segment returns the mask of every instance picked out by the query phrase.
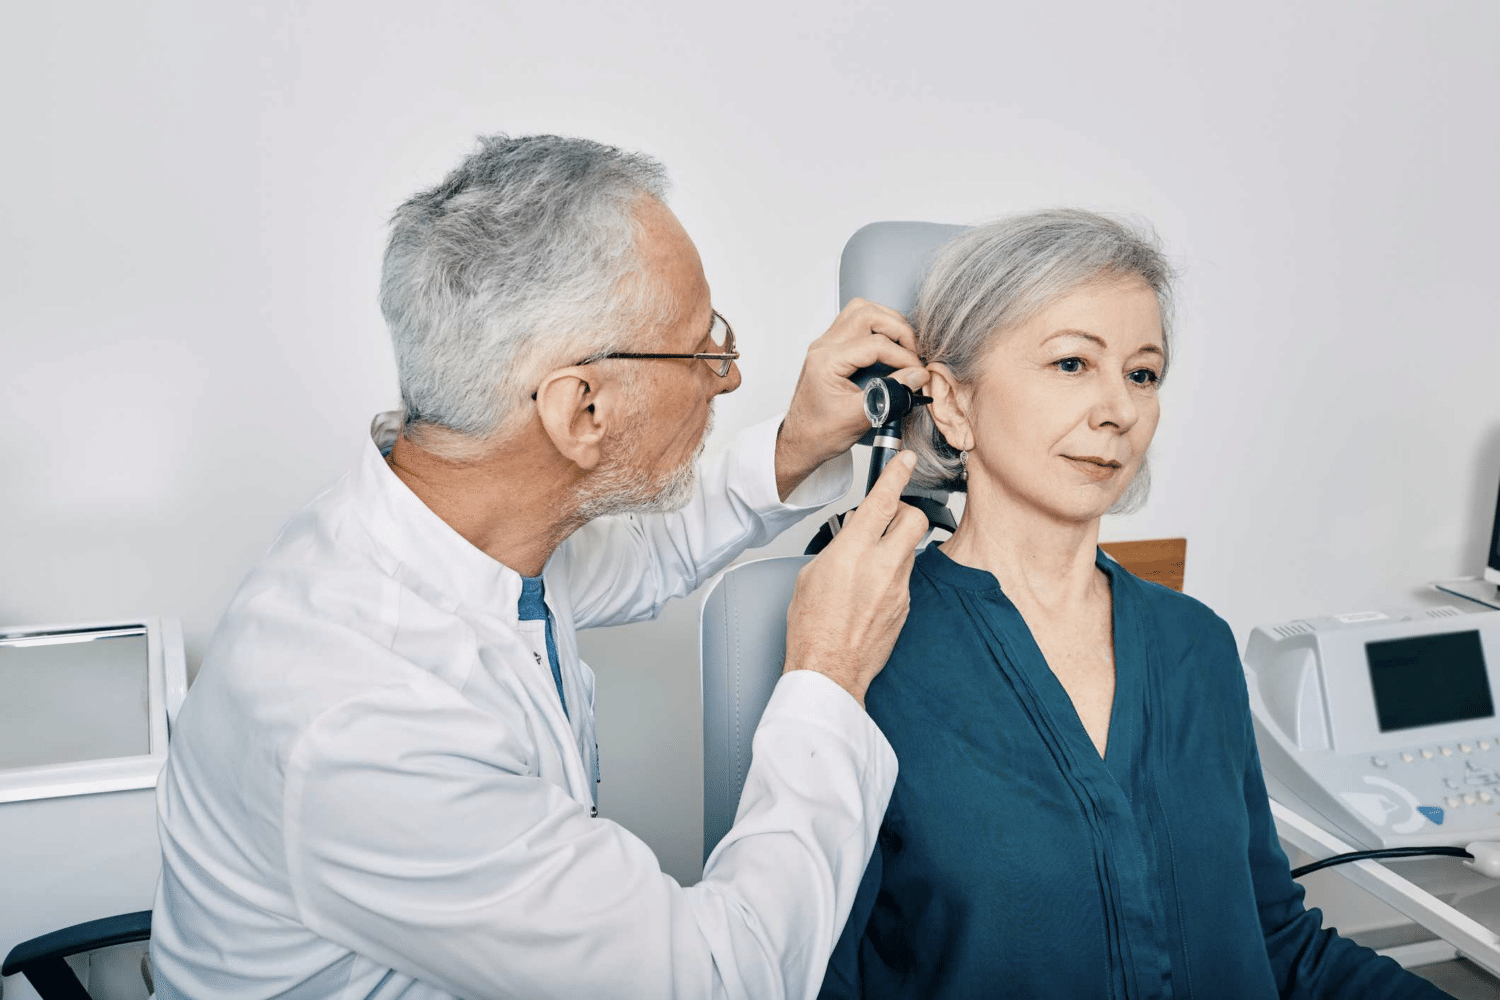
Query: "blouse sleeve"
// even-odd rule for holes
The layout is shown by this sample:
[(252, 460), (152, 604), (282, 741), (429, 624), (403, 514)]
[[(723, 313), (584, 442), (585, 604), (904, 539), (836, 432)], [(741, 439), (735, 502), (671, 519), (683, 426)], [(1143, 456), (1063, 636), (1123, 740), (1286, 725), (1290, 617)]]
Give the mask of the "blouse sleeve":
[(1281, 846), (1270, 810), (1247, 703), (1245, 709), (1247, 760), (1244, 775), (1244, 792), (1249, 822), (1250, 865), (1259, 917), (1272, 970), (1281, 998), (1332, 1000), (1441, 1000), (1449, 996), (1392, 960), (1340, 936), (1335, 930), (1322, 928), (1321, 910), (1304, 906), (1304, 888), (1291, 878), (1289, 861)]

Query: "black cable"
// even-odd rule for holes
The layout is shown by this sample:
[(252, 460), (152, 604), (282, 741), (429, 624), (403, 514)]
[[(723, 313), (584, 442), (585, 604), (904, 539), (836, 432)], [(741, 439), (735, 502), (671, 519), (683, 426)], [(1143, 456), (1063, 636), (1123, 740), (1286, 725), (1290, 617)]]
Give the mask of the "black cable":
[(1429, 855), (1448, 856), (1472, 859), (1473, 855), (1463, 848), (1455, 847), (1409, 847), (1358, 851), (1335, 855), (1319, 860), (1292, 870), (1291, 875), (1294, 880), (1321, 869), (1348, 862), (1371, 859), (1412, 857)]

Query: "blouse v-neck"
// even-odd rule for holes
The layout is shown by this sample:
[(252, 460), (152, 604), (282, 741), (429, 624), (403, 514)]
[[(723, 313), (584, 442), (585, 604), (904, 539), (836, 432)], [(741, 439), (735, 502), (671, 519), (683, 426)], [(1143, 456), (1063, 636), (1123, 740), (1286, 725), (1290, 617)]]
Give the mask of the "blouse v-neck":
[[(1051, 728), (1066, 747), (1069, 766), (1103, 768), (1129, 798), (1129, 776), (1138, 754), (1139, 724), (1133, 715), (1142, 709), (1143, 670), (1142, 644), (1126, 638), (1132, 624), (1126, 589), (1118, 582), (1116, 565), (1096, 549), (1095, 566), (1104, 574), (1109, 585), (1115, 680), (1104, 754), (1099, 753), (1066, 689), (1048, 663), (1027, 622), (991, 572), (956, 562), (937, 545), (929, 546), (919, 558), (923, 572), (972, 599), (971, 617), (984, 624), (991, 640), (1002, 647), (1027, 684), (1034, 702), (1047, 714)], [(981, 607), (990, 613), (974, 614)]]

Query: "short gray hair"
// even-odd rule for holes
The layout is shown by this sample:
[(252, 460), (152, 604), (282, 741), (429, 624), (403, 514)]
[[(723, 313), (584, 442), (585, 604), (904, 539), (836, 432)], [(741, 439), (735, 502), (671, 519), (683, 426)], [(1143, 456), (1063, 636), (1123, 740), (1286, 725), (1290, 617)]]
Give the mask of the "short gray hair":
[[(972, 383), (996, 335), (1021, 324), (1064, 295), (1094, 281), (1137, 277), (1155, 292), (1160, 310), (1163, 336), (1162, 376), (1164, 380), (1171, 355), (1173, 270), (1148, 224), (1136, 224), (1079, 209), (1052, 209), (1008, 217), (960, 234), (940, 248), (921, 284), (912, 320), (919, 354), (925, 363), (944, 362), (959, 383)], [(965, 489), (958, 452), (945, 441), (926, 408), (917, 408), (906, 420), (904, 440), (918, 458), (911, 481), (923, 488), (960, 491)], [(1127, 513), (1139, 508), (1149, 487), (1149, 473), (1144, 460), (1137, 475), (1110, 513)]]
[(665, 170), (656, 160), (576, 137), (495, 135), (479, 138), (479, 147), (435, 187), (413, 196), (395, 211), (381, 277), (380, 305), (393, 340), (407, 433), (417, 438), (434, 425), (478, 441), (511, 429), (544, 373), (626, 347), (633, 331), (657, 321), (672, 308), (663, 289), (641, 275), (635, 207), (643, 197), (662, 199), (666, 191)]

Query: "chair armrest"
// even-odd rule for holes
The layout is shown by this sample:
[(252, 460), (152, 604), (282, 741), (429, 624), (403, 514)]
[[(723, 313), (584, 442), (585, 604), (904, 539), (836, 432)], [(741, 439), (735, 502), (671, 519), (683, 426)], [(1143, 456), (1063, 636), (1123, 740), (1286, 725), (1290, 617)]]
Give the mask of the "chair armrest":
[(28, 966), (60, 960), (72, 955), (125, 943), (150, 940), (152, 911), (147, 910), (85, 922), (45, 934), (16, 945), (9, 953), (0, 967), (0, 975), (7, 976), (26, 971)]

